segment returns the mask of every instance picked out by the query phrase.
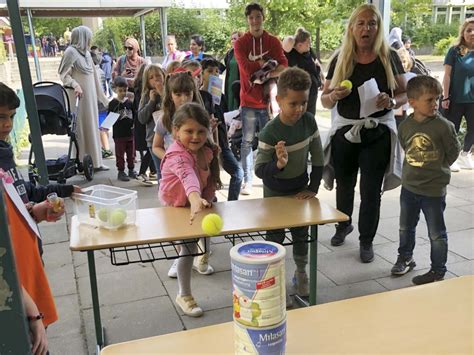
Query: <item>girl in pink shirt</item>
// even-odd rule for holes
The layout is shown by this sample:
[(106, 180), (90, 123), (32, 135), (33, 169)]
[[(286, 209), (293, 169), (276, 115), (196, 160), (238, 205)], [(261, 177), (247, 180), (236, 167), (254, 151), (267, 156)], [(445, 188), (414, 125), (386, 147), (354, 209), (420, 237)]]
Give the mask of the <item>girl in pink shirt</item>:
[[(208, 113), (201, 105), (193, 103), (185, 103), (174, 113), (172, 130), (175, 141), (168, 147), (161, 164), (162, 177), (159, 188), (159, 198), (163, 205), (178, 207), (190, 206), (190, 223), (192, 223), (196, 215), (204, 209), (210, 207), (215, 196), (215, 191), (222, 186), (219, 175), (218, 148), (210, 139), (210, 119)], [(185, 314), (194, 317), (200, 317), (203, 312), (194, 299), (191, 293), (191, 275), (193, 259), (189, 254), (195, 254), (197, 250), (197, 242), (181, 249), (177, 265), (177, 272), (179, 289), (176, 301)]]

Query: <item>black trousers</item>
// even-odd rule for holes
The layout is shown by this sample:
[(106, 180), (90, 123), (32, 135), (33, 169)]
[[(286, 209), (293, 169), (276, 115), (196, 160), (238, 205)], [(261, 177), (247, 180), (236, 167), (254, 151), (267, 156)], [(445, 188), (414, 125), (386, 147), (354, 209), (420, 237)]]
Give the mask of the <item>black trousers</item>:
[(144, 150), (146, 151), (139, 151), (141, 159), (141, 162), (139, 171), (139, 175), (145, 174), (148, 168), (150, 168), (150, 172), (155, 173), (156, 173), (156, 169), (155, 168), (154, 163), (152, 160), (151, 154), (149, 150)]
[(457, 103), (451, 102), (450, 105), (449, 110), (444, 110), (445, 117), (452, 122), (455, 126), (456, 132), (460, 132), (459, 131), (461, 124), (462, 117), (464, 117), (466, 121), (467, 125), (467, 130), (466, 135), (464, 139), (463, 152), (469, 152), (474, 144), (474, 103)]
[(383, 179), (387, 166), (390, 160), (391, 148), (391, 139), (390, 132), (386, 126), (380, 124), (377, 128), (368, 130), (364, 128), (361, 131), (361, 143), (351, 143), (343, 135), (353, 126), (346, 126), (337, 131), (331, 141), (332, 161), (335, 170), (336, 186), (336, 200), (337, 208), (349, 216), (351, 220), (340, 224), (345, 225), (351, 225), (354, 202), (354, 192), (358, 173), (360, 169), (360, 196), (361, 200), (358, 224), (361, 244), (367, 245), (372, 243), (378, 227), (380, 213), (381, 191)]

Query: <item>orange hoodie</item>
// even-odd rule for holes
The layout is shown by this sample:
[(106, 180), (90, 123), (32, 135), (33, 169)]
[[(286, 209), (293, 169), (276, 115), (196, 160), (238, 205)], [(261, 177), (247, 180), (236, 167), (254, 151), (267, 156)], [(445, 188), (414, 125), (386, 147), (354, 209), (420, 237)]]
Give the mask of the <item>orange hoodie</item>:
[(8, 215), (8, 220), (10, 232), (19, 282), (26, 290), (32, 298), (39, 310), (44, 316), (43, 322), (45, 327), (55, 322), (58, 318), (54, 301), (38, 249), (37, 238), (35, 234), (29, 227), (27, 223), (7, 194), (5, 194), (5, 198)]

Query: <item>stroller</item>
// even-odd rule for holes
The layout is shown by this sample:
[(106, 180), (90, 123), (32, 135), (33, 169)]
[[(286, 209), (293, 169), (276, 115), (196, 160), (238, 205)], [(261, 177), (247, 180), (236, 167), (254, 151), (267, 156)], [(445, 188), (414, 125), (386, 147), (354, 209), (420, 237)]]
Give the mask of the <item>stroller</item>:
[[(76, 113), (71, 112), (69, 99), (66, 91), (63, 86), (57, 83), (44, 81), (35, 83), (33, 89), (38, 111), (41, 131), (42, 136), (46, 134), (65, 135), (70, 136), (68, 154), (62, 156), (57, 159), (47, 159), (46, 162), (49, 180), (54, 180), (61, 184), (65, 183), (67, 179), (77, 174), (77, 172), (84, 172), (85, 178), (90, 182), (93, 178), (94, 172), (92, 159), (90, 155), (84, 155), (82, 163), (79, 158), (79, 149), (76, 136), (76, 125), (77, 111), (79, 103), (79, 98), (76, 99)], [(36, 167), (33, 157), (33, 150), (30, 149), (28, 162), (29, 166), (29, 171), (28, 173), (30, 182), (35, 183), (39, 180), (36, 171)], [(76, 153), (75, 158), (71, 158), (72, 148), (74, 144)]]

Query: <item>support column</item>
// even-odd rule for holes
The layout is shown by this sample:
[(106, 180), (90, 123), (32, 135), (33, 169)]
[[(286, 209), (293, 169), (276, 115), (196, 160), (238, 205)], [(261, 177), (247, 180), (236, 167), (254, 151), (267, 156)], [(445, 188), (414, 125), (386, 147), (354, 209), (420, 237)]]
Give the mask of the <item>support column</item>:
[(48, 184), (49, 180), (45, 159), (38, 113), (32, 85), (32, 81), (27, 54), (19, 7), (17, 0), (7, 0), (7, 3), (16, 50), (19, 69), (26, 105), (26, 109), (31, 133), (31, 143), (35, 159), (35, 163), (38, 169), (39, 175), (39, 180), (42, 185)]
[(167, 29), (167, 8), (160, 8), (159, 12), (160, 14), (160, 23), (162, 40), (163, 54), (165, 55), (167, 54), (166, 45), (166, 38), (168, 34)]
[(147, 54), (146, 50), (145, 27), (145, 22), (144, 15), (141, 15), (140, 18), (140, 27), (141, 39), (142, 53), (142, 57), (145, 58), (146, 58)]
[(35, 40), (34, 29), (32, 19), (31, 9), (29, 7), (27, 10), (27, 15), (29, 27), (31, 41), (33, 49), (33, 56), (35, 65), (36, 77), (37, 81), (42, 81), (40, 65), (39, 62), (36, 49), (36, 44)]
[(391, 6), (391, 0), (369, 0), (368, 3), (374, 4), (378, 9), (382, 16), (382, 20), (384, 25), (384, 34), (386, 38), (388, 38), (391, 24), (390, 14)]

